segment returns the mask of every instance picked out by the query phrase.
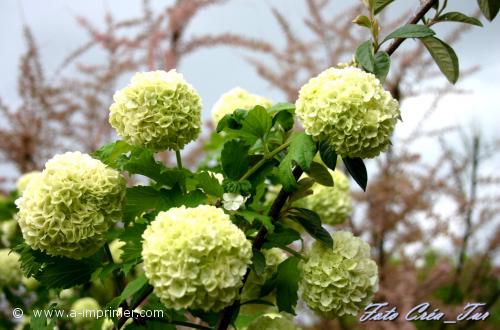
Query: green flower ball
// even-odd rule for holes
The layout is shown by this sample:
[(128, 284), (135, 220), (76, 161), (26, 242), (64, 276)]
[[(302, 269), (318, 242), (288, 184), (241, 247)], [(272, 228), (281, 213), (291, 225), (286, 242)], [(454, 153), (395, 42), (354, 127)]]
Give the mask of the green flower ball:
[(308, 134), (319, 140), (327, 140), (339, 156), (348, 157), (372, 158), (387, 150), (397, 120), (400, 116), (399, 104), (383, 87), (379, 80), (372, 74), (353, 67), (349, 67), (341, 69), (330, 68), (313, 78), (301, 88), (296, 105), (296, 113), (306, 132)]
[(145, 273), (156, 294), (167, 308), (179, 309), (184, 308), (201, 309), (205, 311), (218, 311), (231, 304), (238, 296), (238, 292), (242, 285), (242, 279), (251, 260), (252, 254), (251, 245), (241, 230), (231, 222), (229, 217), (219, 208), (206, 205), (201, 205), (194, 208), (173, 208), (165, 212), (160, 212), (156, 218), (147, 228), (143, 234), (143, 247), (142, 254)]
[(288, 314), (284, 313), (267, 313), (269, 314), (264, 314), (260, 316), (250, 323), (246, 329), (247, 330), (302, 330), (294, 324), (292, 316)]
[(11, 252), (10, 249), (0, 249), (0, 288), (7, 286), (12, 286), (16, 285), (21, 281), (22, 277), (22, 273), (19, 261), (20, 255), (15, 252)]
[(341, 171), (329, 171), (334, 181), (334, 186), (332, 187), (325, 186), (315, 183), (312, 188), (313, 194), (308, 196), (303, 199), (299, 200), (298, 205), (316, 212), (320, 216), (322, 223), (330, 225), (337, 225), (342, 223), (351, 215), (352, 209), (352, 205), (348, 178)]
[(86, 154), (78, 152), (70, 152), (53, 157), (48, 161), (42, 174), (30, 183), (20, 199), (16, 202), (19, 208), (18, 221), (25, 241), (33, 249), (43, 251), (52, 256), (62, 256), (75, 259), (80, 259), (94, 254), (105, 242), (107, 231), (121, 218), (123, 201), (125, 196), (126, 182), (125, 178), (118, 172)]
[(95, 321), (95, 313), (90, 311), (97, 311), (101, 310), (99, 303), (94, 299), (90, 297), (84, 297), (86, 298), (81, 298), (75, 301), (71, 306), (70, 310), (71, 310), (70, 314), (75, 324), (80, 325), (90, 322)]
[(355, 315), (371, 301), (373, 295), (378, 289), (378, 272), (376, 263), (370, 257), (370, 249), (369, 245), (349, 232), (338, 231), (333, 234), (334, 246), (333, 250), (320, 243), (313, 243), (312, 247), (309, 252), (307, 261), (300, 263), (301, 271), (300, 291), (303, 299), (307, 306), (323, 317), (334, 318), (346, 315)]
[(109, 122), (116, 130), (119, 136), (130, 144), (149, 148), (155, 151), (172, 150), (180, 150), (187, 144), (197, 138), (200, 132), (202, 103), (199, 95), (193, 87), (185, 81), (183, 76), (174, 70), (168, 72), (162, 71), (142, 72), (136, 73), (128, 86), (116, 92), (114, 96), (114, 102), (110, 108)]
[(246, 110), (250, 110), (259, 105), (266, 108), (270, 107), (274, 103), (266, 98), (253, 94), (252, 94), (241, 88), (237, 87), (237, 88), (232, 89), (221, 96), (214, 106), (211, 113), (212, 117), (213, 124), (216, 126), (221, 119), (226, 115), (233, 113), (236, 109)]

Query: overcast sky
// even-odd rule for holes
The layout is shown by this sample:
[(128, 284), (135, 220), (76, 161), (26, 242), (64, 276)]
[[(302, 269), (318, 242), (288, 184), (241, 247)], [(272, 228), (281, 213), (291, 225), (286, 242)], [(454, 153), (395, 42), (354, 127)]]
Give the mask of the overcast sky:
[[(41, 50), (42, 60), (48, 76), (61, 62), (66, 55), (87, 40), (87, 35), (73, 19), (77, 14), (86, 17), (98, 26), (102, 26), (104, 13), (107, 7), (118, 19), (132, 17), (140, 13), (141, 5), (140, 0), (0, 0), (0, 43), (2, 47), (0, 54), (0, 95), (9, 105), (17, 102), (16, 84), (19, 56), (25, 48), (22, 32), (23, 21), (31, 26)], [(480, 63), (482, 69), (477, 74), (460, 82), (459, 86), (470, 90), (468, 95), (448, 97), (444, 100), (439, 112), (434, 117), (432, 125), (438, 126), (455, 122), (465, 125), (475, 122), (489, 135), (494, 135), (500, 125), (498, 95), (500, 91), (500, 18), (491, 24), (483, 18), (484, 28), (474, 28), (454, 47), (460, 59), (461, 67), (466, 68)], [(280, 43), (284, 40), (269, 9), (276, 7), (294, 23), (295, 33), (306, 33), (300, 18), (305, 9), (303, 0), (231, 0), (225, 5), (211, 7), (197, 16), (189, 27), (187, 34), (199, 34), (209, 32), (231, 31)], [(225, 48), (217, 48), (198, 52), (186, 58), (179, 69), (199, 91), (203, 98), (206, 117), (219, 95), (236, 85), (278, 101), (283, 100), (283, 95), (258, 77), (252, 68), (243, 61), (241, 51)], [(404, 134), (417, 120), (429, 98), (423, 97), (406, 100), (402, 108), (404, 121), (397, 129)], [(471, 13), (478, 9), (475, 0), (451, 1), (450, 9)], [(399, 12), (406, 7), (418, 7), (418, 0), (397, 0), (392, 7), (392, 12)], [(338, 11), (358, 0), (334, 0)], [(174, 1), (150, 0), (156, 8), (161, 8)], [(448, 27), (438, 28), (438, 33)]]

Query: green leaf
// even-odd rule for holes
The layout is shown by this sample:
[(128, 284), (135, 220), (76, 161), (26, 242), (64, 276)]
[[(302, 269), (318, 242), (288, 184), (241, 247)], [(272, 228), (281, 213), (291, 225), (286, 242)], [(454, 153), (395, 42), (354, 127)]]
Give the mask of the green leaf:
[(291, 203), (297, 200), (307, 196), (313, 194), (313, 190), (311, 188), (315, 182), (315, 180), (307, 177), (302, 179), (301, 179), (297, 182), (298, 184), (297, 190), (290, 194), (288, 201), (288, 203)]
[(273, 225), (271, 217), (247, 210), (241, 210), (236, 213), (241, 216), (242, 216), (245, 220), (251, 224), (252, 224), (254, 220), (258, 221), (267, 229), (270, 234), (274, 231), (274, 225)]
[(309, 172), (307, 172), (310, 178), (311, 177), (312, 178), (318, 183), (325, 186), (333, 186), (334, 184), (333, 179), (330, 173), (327, 168), (323, 165), (319, 163), (315, 162), (312, 162), (311, 165)]
[(222, 167), (226, 176), (231, 179), (236, 180), (240, 179), (243, 175), (248, 169), (250, 165), (248, 155), (249, 147), (236, 140), (232, 140), (225, 143), (221, 153), (221, 157)]
[(160, 191), (150, 186), (134, 186), (136, 187), (127, 188), (126, 199), (126, 203), (123, 209), (123, 219), (127, 222), (133, 221), (136, 217), (141, 215), (146, 212), (155, 211), (156, 213), (160, 211), (165, 211), (174, 206), (173, 204), (164, 190)]
[(390, 67), (390, 56), (384, 51), (380, 51), (375, 55), (374, 62), (374, 72), (375, 76), (379, 79), (382, 84), (384, 83), (389, 71)]
[(330, 144), (325, 140), (319, 142), (319, 151), (321, 159), (325, 164), (326, 166), (332, 170), (335, 170), (337, 161), (337, 156), (336, 152)]
[(50, 311), (54, 311), (54, 314), (56, 314), (54, 310), (57, 305), (55, 304), (51, 304), (47, 310), (47, 313), (39, 313), (39, 315), (35, 316), (36, 315), (31, 315), (30, 321), (29, 325), (30, 325), (29, 329), (44, 330), (53, 330), (56, 326), (55, 321), (56, 323), (57, 318), (52, 318), (48, 319), (46, 316)]
[(254, 249), (253, 251), (252, 262), (252, 268), (257, 275), (261, 275), (264, 271), (266, 264), (266, 262), (264, 254), (258, 250)]
[(272, 120), (272, 124), (273, 126), (277, 123), (281, 125), (282, 128), (286, 131), (290, 130), (293, 126), (294, 124), (294, 120), (293, 113), (287, 110), (283, 110), (276, 113)]
[(140, 275), (135, 279), (127, 284), (123, 291), (120, 295), (121, 298), (126, 299), (131, 296), (137, 292), (144, 286), (148, 284), (148, 280), (144, 273)]
[(260, 293), (260, 297), (264, 297), (270, 294), (276, 288), (276, 284), (277, 272), (275, 272), (272, 276), (265, 281), (261, 288)]
[(285, 227), (277, 224), (274, 232), (266, 236), (266, 241), (263, 246), (264, 248), (269, 249), (273, 247), (277, 247), (286, 246), (296, 241), (301, 239), (300, 234), (296, 231), (290, 228)]
[(288, 111), (293, 114), (295, 110), (295, 104), (292, 103), (282, 102), (281, 103), (277, 103), (272, 106), (272, 107), (268, 109), (268, 112), (272, 114), (275, 114), (281, 111)]
[(20, 254), (21, 269), (24, 273), (26, 277), (34, 277), (42, 283), (46, 288), (67, 288), (85, 283), (89, 281), (92, 273), (100, 266), (100, 254), (99, 252), (94, 256), (78, 260), (61, 257), (56, 257), (50, 256), (40, 251), (31, 249), (27, 244), (21, 243), (12, 250)]
[(347, 170), (352, 177), (365, 192), (366, 188), (368, 179), (367, 171), (363, 161), (361, 158), (354, 158), (344, 157), (343, 160)]
[(285, 190), (289, 192), (294, 190), (298, 186), (292, 172), (292, 166), (297, 165), (305, 171), (309, 170), (312, 161), (316, 152), (316, 145), (310, 136), (304, 133), (300, 133), (292, 139), (287, 155), (281, 162), (278, 169), (278, 173), (279, 179)]
[(371, 40), (370, 40), (363, 42), (357, 49), (355, 55), (356, 60), (365, 70), (369, 72), (373, 72), (374, 68), (374, 58), (373, 53), (372, 44)]
[(310, 210), (302, 208), (296, 208), (294, 207), (289, 210), (287, 217), (294, 221), (298, 223), (314, 238), (319, 241), (323, 243), (330, 248), (333, 248), (333, 240), (331, 236), (322, 226), (321, 220), (319, 216), (314, 212)]
[(197, 187), (201, 189), (206, 193), (213, 196), (217, 197), (221, 197), (224, 192), (222, 185), (219, 182), (217, 178), (213, 175), (212, 175), (205, 171), (204, 171), (195, 175), (195, 179), (197, 180)]
[(142, 260), (142, 235), (147, 226), (147, 223), (135, 223), (131, 226), (125, 227), (125, 231), (119, 236), (120, 240), (124, 241), (125, 245), (121, 249), (123, 252), (121, 256), (122, 261), (119, 265), (122, 271), (125, 275), (137, 264)]
[(316, 152), (316, 146), (311, 136), (304, 133), (300, 133), (294, 137), (291, 142), (288, 153), (293, 161), (305, 171), (308, 171), (311, 163), (313, 159)]
[(105, 145), (100, 148), (91, 154), (93, 157), (100, 160), (107, 165), (116, 169), (119, 167), (117, 161), (120, 156), (133, 150), (135, 148), (124, 141), (118, 140), (118, 141), (111, 143)]
[(424, 25), (412, 24), (407, 24), (397, 29), (386, 36), (382, 43), (390, 39), (397, 38), (420, 38), (432, 36), (436, 33), (433, 30)]
[(100, 265), (95, 260), (87, 258), (88, 259), (75, 260), (67, 258), (63, 258), (53, 257), (50, 263), (45, 264), (42, 270), (35, 278), (40, 281), (42, 285), (48, 288), (59, 288), (64, 289), (87, 283), (90, 279), (92, 274)]
[(369, 29), (371, 29), (372, 24), (370, 20), (367, 16), (363, 15), (358, 15), (352, 22), (360, 26), (365, 27)]
[(478, 4), (482, 12), (486, 18), (490, 21), (491, 21), (495, 18), (498, 13), (500, 9), (500, 1), (496, 0), (478, 0)]
[(256, 106), (256, 107), (248, 111), (248, 114), (242, 124), (241, 131), (249, 133), (260, 139), (264, 139), (269, 132), (272, 126), (272, 118), (270, 114), (261, 106)]
[(298, 284), (300, 277), (300, 272), (298, 268), (299, 258), (295, 257), (290, 257), (281, 263), (278, 267), (276, 279), (276, 300), (279, 311), (283, 311), (295, 315), (295, 307), (297, 303), (298, 297), (297, 293), (298, 289)]
[(33, 250), (25, 243), (20, 243), (11, 250), (17, 252), (20, 256), (19, 260), (21, 267), (21, 269), (26, 277), (32, 277), (38, 274), (46, 261), (50, 260), (50, 257), (43, 253), (37, 250)]
[(125, 300), (146, 286), (149, 286), (147, 278), (144, 273), (142, 274), (132, 281), (128, 283), (119, 296), (114, 298), (111, 302), (108, 303), (107, 307), (110, 308), (117, 309), (121, 304)]
[(437, 38), (433, 37), (428, 37), (420, 39), (421, 40), (429, 52), (441, 71), (451, 83), (455, 84), (459, 77), (459, 63), (458, 58), (453, 49), (447, 44), (441, 40)]
[(444, 22), (459, 22), (463, 23), (470, 24), (482, 27), (483, 25), (477, 18), (465, 15), (465, 14), (458, 12), (450, 12), (443, 14), (437, 18), (437, 21)]
[(375, 3), (374, 9), (374, 13), (375, 15), (382, 11), (384, 8), (393, 2), (395, 1), (393, 0), (376, 0)]

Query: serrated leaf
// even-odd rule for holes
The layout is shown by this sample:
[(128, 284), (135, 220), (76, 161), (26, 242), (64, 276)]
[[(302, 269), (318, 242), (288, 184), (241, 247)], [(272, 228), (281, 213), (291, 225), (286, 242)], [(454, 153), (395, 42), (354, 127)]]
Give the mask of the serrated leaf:
[(478, 4), (484, 16), (490, 21), (492, 21), (497, 15), (500, 9), (500, 1), (496, 0), (478, 0)]
[(428, 27), (424, 25), (414, 24), (407, 24), (397, 29), (386, 36), (382, 43), (390, 39), (397, 38), (420, 38), (432, 36), (436, 33)]
[(333, 179), (330, 173), (327, 168), (323, 165), (319, 163), (315, 162), (311, 162), (310, 170), (306, 173), (318, 183), (325, 186), (333, 186), (334, 184)]
[(335, 170), (338, 156), (336, 152), (330, 144), (325, 140), (319, 142), (319, 151), (321, 159), (325, 164), (326, 166), (332, 170)]
[(94, 256), (78, 260), (61, 257), (54, 257), (37, 250), (32, 250), (27, 244), (23, 243), (15, 247), (13, 250), (20, 254), (20, 259), (21, 267), (26, 277), (34, 277), (39, 281), (47, 288), (61, 288), (63, 289), (78, 285), (83, 284), (89, 281), (92, 273), (100, 266), (100, 251)]
[(261, 106), (256, 106), (256, 107), (248, 111), (248, 114), (242, 124), (241, 132), (246, 132), (260, 139), (264, 139), (269, 132), (272, 126), (272, 118), (270, 114)]
[(363, 42), (356, 50), (355, 56), (356, 60), (365, 70), (369, 72), (373, 72), (374, 68), (374, 59), (371, 40), (370, 40)]
[(40, 281), (42, 285), (48, 288), (59, 288), (64, 289), (87, 283), (90, 279), (92, 274), (100, 265), (95, 260), (89, 259), (76, 260), (65, 258), (53, 258), (53, 260), (44, 266), (42, 271), (35, 278)]
[(287, 217), (301, 225), (312, 237), (319, 241), (323, 243), (330, 248), (334, 247), (333, 246), (333, 240), (331, 236), (322, 226), (321, 220), (319, 216), (314, 212), (310, 210), (302, 208), (292, 208), (287, 215)]
[(421, 38), (421, 40), (438, 66), (440, 70), (450, 82), (454, 84), (458, 80), (459, 76), (459, 61), (457, 56), (453, 49), (447, 44), (441, 40), (437, 38), (433, 37), (428, 37), (424, 38)]
[(358, 15), (352, 22), (360, 26), (365, 27), (369, 29), (371, 29), (371, 22), (369, 18), (367, 16), (363, 15)]
[(266, 264), (266, 260), (264, 254), (258, 250), (254, 249), (253, 251), (252, 262), (252, 268), (257, 275), (261, 275), (264, 271)]
[(382, 11), (384, 8), (393, 2), (395, 1), (393, 0), (376, 0), (375, 3), (374, 9), (374, 13), (375, 15)]
[(248, 169), (250, 165), (249, 161), (248, 154), (249, 147), (236, 140), (232, 140), (225, 143), (222, 150), (221, 155), (222, 168), (227, 177), (234, 180), (239, 180)]
[(343, 157), (343, 161), (348, 171), (351, 176), (358, 184), (366, 192), (366, 188), (368, 179), (367, 171), (364, 163), (361, 158), (353, 158)]
[(380, 51), (375, 55), (374, 62), (374, 70), (373, 72), (382, 84), (384, 83), (387, 76), (389, 72), (390, 66), (390, 56), (384, 51)]
[(465, 14), (458, 12), (450, 12), (443, 14), (437, 18), (437, 21), (444, 22), (459, 22), (463, 23), (470, 24), (482, 27), (483, 25), (477, 18), (465, 15)]
[(298, 298), (297, 290), (298, 292), (298, 284), (300, 277), (300, 272), (298, 268), (299, 258), (295, 257), (290, 257), (278, 265), (276, 280), (276, 300), (279, 311), (283, 311), (295, 315), (295, 308)]
[(304, 133), (300, 133), (293, 138), (292, 140), (286, 156), (281, 162), (278, 169), (278, 173), (280, 181), (286, 191), (293, 191), (297, 186), (296, 180), (292, 173), (292, 168), (295, 164), (305, 171), (309, 170), (312, 161), (316, 152), (316, 145), (310, 136)]
[(137, 264), (141, 261), (142, 257), (142, 235), (147, 226), (147, 223), (134, 223), (134, 226), (127, 226), (124, 231), (120, 236), (120, 240), (124, 241), (125, 245), (121, 247), (122, 253), (121, 255), (122, 263), (118, 264), (121, 270), (125, 275)]

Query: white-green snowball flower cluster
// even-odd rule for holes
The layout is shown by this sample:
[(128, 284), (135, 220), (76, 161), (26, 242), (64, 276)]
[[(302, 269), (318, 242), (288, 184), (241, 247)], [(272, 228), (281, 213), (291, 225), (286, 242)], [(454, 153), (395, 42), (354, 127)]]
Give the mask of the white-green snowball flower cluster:
[(222, 209), (207, 205), (201, 205), (195, 208), (177, 207), (164, 212), (160, 212), (143, 233), (143, 248), (142, 252), (144, 271), (156, 294), (167, 308), (179, 309), (188, 307), (208, 311), (218, 311), (231, 304), (238, 296), (238, 292), (242, 285), (242, 279), (251, 260), (252, 254), (251, 245), (241, 230), (231, 222), (229, 217)]
[(0, 249), (0, 288), (7, 286), (12, 286), (17, 284), (21, 281), (22, 277), (22, 273), (19, 261), (20, 255), (15, 252), (11, 252), (10, 249)]
[(320, 217), (323, 224), (336, 225), (343, 223), (352, 213), (352, 204), (348, 179), (341, 171), (335, 170), (337, 171), (330, 171), (335, 185), (331, 187), (322, 185), (315, 183), (312, 187), (313, 194), (299, 200), (298, 205), (316, 212)]
[(85, 297), (77, 300), (72, 304), (70, 309), (71, 311), (69, 315), (74, 316), (73, 319), (74, 323), (78, 325), (84, 324), (88, 322), (91, 322), (96, 319), (91, 317), (95, 313), (90, 311), (96, 311), (101, 310), (99, 303), (93, 298), (89, 297)]
[(107, 166), (100, 161), (79, 152), (68, 152), (61, 155), (57, 155), (47, 162), (42, 174), (30, 183), (20, 199), (16, 202), (19, 208), (18, 221), (25, 241), (33, 249), (43, 251), (50, 255), (79, 259), (92, 255), (104, 244), (107, 231), (121, 218), (123, 201), (126, 189), (126, 180), (119, 172)]
[(284, 313), (268, 313), (260, 316), (251, 322), (245, 330), (302, 330), (294, 324), (292, 316), (288, 314)]
[(214, 125), (217, 125), (220, 120), (226, 115), (233, 113), (236, 109), (246, 110), (250, 110), (259, 105), (266, 108), (272, 106), (273, 102), (266, 98), (262, 97), (258, 95), (252, 94), (241, 88), (237, 87), (238, 88), (234, 88), (222, 95), (213, 107), (211, 114)]
[(340, 317), (346, 315), (355, 315), (370, 302), (374, 294), (378, 289), (378, 271), (376, 263), (370, 257), (370, 249), (369, 244), (354, 236), (349, 232), (339, 231), (332, 234), (334, 245), (333, 250), (317, 241), (313, 244), (307, 255), (307, 261), (300, 262), (301, 274), (300, 289), (302, 297), (307, 306), (320, 315), (330, 318)]
[(178, 73), (174, 69), (167, 72), (163, 71), (141, 72), (135, 74), (128, 86), (116, 92), (114, 96), (114, 102), (110, 108), (109, 122), (116, 130), (119, 136), (132, 145), (144, 146), (156, 151), (171, 150), (181, 150), (184, 146), (198, 137), (201, 129), (201, 113), (202, 105), (200, 96), (194, 88), (186, 82), (182, 74)]
[(41, 172), (37, 171), (33, 171), (27, 173), (23, 175), (17, 180), (16, 184), (16, 188), (19, 195), (23, 195), (22, 194), (28, 185), (32, 180), (33, 179), (41, 175)]
[(383, 87), (379, 80), (372, 74), (353, 67), (348, 67), (343, 69), (329, 68), (313, 78), (301, 88), (296, 105), (296, 114), (305, 129), (306, 133), (320, 140), (327, 140), (339, 156), (346, 157), (374, 158), (388, 148), (395, 125), (400, 116), (399, 103)]

